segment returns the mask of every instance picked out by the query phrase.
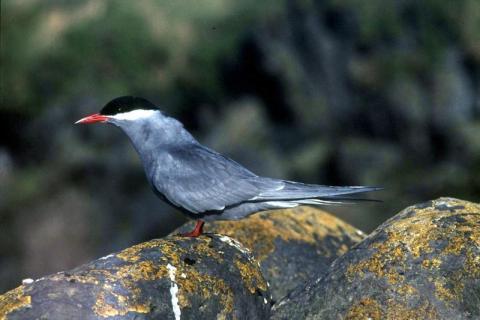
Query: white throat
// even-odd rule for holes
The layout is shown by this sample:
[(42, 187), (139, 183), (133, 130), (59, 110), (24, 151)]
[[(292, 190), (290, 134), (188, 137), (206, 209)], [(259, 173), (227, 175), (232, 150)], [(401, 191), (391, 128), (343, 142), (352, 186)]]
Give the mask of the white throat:
[(108, 117), (119, 120), (127, 120), (131, 121), (148, 118), (160, 112), (159, 110), (155, 110), (147, 109), (149, 110), (143, 109), (136, 109), (138, 110), (133, 110), (128, 112), (120, 113)]

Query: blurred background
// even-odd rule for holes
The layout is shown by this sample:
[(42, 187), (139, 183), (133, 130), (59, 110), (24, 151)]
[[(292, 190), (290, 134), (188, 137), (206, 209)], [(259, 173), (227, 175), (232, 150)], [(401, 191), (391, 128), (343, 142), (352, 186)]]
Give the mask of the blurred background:
[(0, 292), (18, 286), (23, 278), (33, 278), (70, 268), (144, 240), (163, 236), (183, 222), (181, 215), (158, 200), (150, 190), (137, 157), (125, 136), (117, 129), (100, 125), (74, 126), (73, 121), (98, 110), (109, 100), (122, 95), (144, 96), (184, 123), (202, 143), (227, 154), (259, 174), (314, 183), (337, 185), (376, 185), (386, 189), (374, 195), (385, 202), (327, 209), (367, 232), (408, 205), (445, 195), (480, 202), (480, 2), (473, 0), (444, 1), (428, 0), (309, 0), (287, 1), (269, 0), (135, 1), (1, 0), (0, 201)]

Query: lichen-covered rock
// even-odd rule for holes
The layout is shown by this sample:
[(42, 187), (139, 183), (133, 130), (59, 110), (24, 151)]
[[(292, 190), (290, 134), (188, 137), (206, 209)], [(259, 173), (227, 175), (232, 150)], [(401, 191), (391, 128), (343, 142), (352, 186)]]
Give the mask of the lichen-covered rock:
[[(206, 223), (204, 231), (227, 235), (239, 241), (252, 252), (256, 260), (260, 263), (262, 272), (265, 278), (269, 283), (273, 301), (283, 297), (294, 288), (304, 283), (309, 279), (323, 275), (333, 260), (344, 253), (353, 245), (363, 239), (364, 234), (350, 225), (335, 217), (317, 208), (304, 206), (291, 209), (267, 211), (258, 213), (237, 221), (219, 221)], [(183, 232), (193, 228), (193, 223), (188, 223), (177, 232)]]
[(247, 250), (227, 236), (206, 235), (196, 238), (172, 237), (143, 243), (97, 260), (67, 272), (61, 272), (36, 280), (24, 281), (23, 285), (0, 296), (0, 319), (181, 319), (253, 319), (264, 319), (268, 316), (271, 303), (268, 288), (257, 264)]
[(358, 245), (332, 263), (327, 275), (310, 284), (305, 288), (295, 291), (274, 306), (273, 319), (456, 319), (480, 319), (480, 204), (449, 198), (441, 198), (427, 203), (415, 205), (404, 210), (383, 224)]

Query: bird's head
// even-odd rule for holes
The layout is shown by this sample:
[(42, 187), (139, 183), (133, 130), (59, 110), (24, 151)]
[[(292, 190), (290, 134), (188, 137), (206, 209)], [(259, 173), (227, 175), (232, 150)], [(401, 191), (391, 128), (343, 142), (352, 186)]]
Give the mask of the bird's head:
[(99, 113), (93, 114), (85, 117), (77, 121), (76, 124), (101, 123), (107, 123), (112, 124), (120, 128), (130, 139), (137, 150), (155, 150), (160, 145), (184, 143), (194, 143), (195, 140), (179, 121), (162, 113), (156, 106), (144, 98), (129, 96), (125, 96), (114, 99), (106, 104)]
[(154, 117), (158, 115), (160, 111), (156, 106), (144, 98), (129, 96), (123, 96), (112, 100), (105, 105), (100, 112), (85, 117), (75, 122), (75, 124), (104, 123), (110, 123), (121, 126), (125, 124), (136, 122)]

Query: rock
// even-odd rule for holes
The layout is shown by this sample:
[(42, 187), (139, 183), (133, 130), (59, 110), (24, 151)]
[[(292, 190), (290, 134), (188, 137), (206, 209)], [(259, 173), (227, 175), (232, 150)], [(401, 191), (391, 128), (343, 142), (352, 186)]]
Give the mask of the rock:
[(209, 235), (196, 238), (172, 237), (142, 243), (102, 258), (67, 272), (62, 272), (35, 280), (26, 279), (21, 286), (0, 296), (0, 319), (177, 319), (258, 319), (264, 319), (268, 317), (271, 302), (267, 284), (261, 274), (259, 267), (247, 250), (234, 240), (226, 236)]
[[(207, 222), (203, 231), (227, 235), (237, 240), (250, 250), (260, 264), (263, 275), (269, 283), (273, 301), (285, 296), (289, 291), (313, 277), (318, 277), (324, 274), (333, 260), (344, 253), (353, 245), (363, 239), (364, 234), (350, 225), (324, 211), (313, 207), (302, 206), (296, 208), (261, 212), (237, 221), (225, 221)], [(183, 232), (193, 229), (194, 222), (190, 222), (175, 232)]]
[(480, 204), (450, 198), (442, 198), (413, 206), (407, 208), (383, 224), (355, 247), (332, 263), (326, 275), (301, 290), (296, 290), (273, 307), (273, 319), (453, 319), (476, 319), (480, 317)]

